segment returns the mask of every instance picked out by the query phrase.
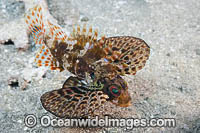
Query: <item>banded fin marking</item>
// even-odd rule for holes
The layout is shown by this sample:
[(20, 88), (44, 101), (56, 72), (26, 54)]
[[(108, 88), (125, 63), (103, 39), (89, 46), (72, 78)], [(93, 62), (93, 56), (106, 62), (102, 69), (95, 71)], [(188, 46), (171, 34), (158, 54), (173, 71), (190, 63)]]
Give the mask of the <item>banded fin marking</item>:
[(29, 30), (32, 34), (34, 39), (35, 44), (43, 45), (41, 44), (43, 44), (43, 40), (45, 32), (44, 23), (42, 11), (43, 10), (41, 6), (39, 5), (38, 5), (33, 8), (29, 9), (28, 13), (26, 14), (25, 21), (27, 25)]

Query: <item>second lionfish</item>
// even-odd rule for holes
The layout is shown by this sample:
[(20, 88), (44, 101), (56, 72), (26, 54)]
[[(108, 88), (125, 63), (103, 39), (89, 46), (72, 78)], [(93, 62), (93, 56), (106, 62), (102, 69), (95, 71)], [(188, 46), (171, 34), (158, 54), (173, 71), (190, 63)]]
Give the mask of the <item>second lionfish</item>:
[(128, 91), (128, 86), (125, 80), (120, 76), (129, 75), (135, 75), (137, 71), (143, 68), (148, 58), (149, 58), (150, 50), (149, 46), (141, 39), (130, 36), (107, 37), (103, 36), (98, 41), (98, 32), (90, 27), (88, 31), (85, 24), (82, 29), (78, 26), (75, 28), (69, 37), (58, 24), (54, 24), (45, 17), (43, 8), (39, 5), (38, 5), (31, 9), (30, 9), (26, 16), (26, 22), (29, 28), (29, 30), (33, 35), (35, 43), (40, 46), (39, 52), (36, 56), (35, 61), (38, 66), (44, 66), (48, 67), (52, 70), (61, 70), (59, 71), (67, 70), (75, 75), (68, 78), (61, 89), (51, 91), (46, 93), (41, 96), (41, 101), (44, 108), (58, 117), (85, 117), (94, 115), (97, 110), (104, 105), (105, 102), (109, 101), (118, 106), (123, 107), (127, 107), (131, 105), (131, 98)]

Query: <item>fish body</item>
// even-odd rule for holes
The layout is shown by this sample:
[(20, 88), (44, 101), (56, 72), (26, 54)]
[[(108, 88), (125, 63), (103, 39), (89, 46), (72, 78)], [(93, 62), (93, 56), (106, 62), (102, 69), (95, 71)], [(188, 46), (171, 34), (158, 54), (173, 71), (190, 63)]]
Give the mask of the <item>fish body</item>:
[(123, 107), (127, 107), (131, 105), (131, 98), (128, 89), (127, 82), (121, 77), (127, 75), (135, 75), (137, 71), (138, 71), (144, 67), (150, 55), (150, 48), (144, 40), (130, 36), (123, 36), (107, 37), (103, 36), (98, 40), (98, 32), (91, 27), (87, 28), (85, 24), (81, 30), (80, 26), (73, 28), (73, 32), (68, 36), (64, 31), (61, 26), (53, 23), (45, 17), (43, 7), (38, 5), (28, 11), (25, 20), (28, 26), (28, 29), (33, 36), (35, 44), (39, 46), (38, 54), (36, 54), (35, 61), (38, 67), (43, 66), (49, 67), (52, 70), (61, 70), (59, 71), (67, 70), (76, 76), (70, 77), (64, 83), (62, 88), (48, 92), (47, 92), (41, 96), (41, 101), (44, 108), (48, 111), (59, 117), (84, 117), (88, 115), (92, 115), (108, 101), (109, 101), (118, 106)]

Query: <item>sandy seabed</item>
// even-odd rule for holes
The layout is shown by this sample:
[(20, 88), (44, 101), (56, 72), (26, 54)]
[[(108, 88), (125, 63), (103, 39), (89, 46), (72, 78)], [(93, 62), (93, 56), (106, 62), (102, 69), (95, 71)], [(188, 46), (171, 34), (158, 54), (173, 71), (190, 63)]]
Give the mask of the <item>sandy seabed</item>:
[[(52, 15), (64, 29), (68, 33), (72, 31), (72, 25), (85, 23), (99, 29), (99, 33), (103, 33), (107, 36), (115, 36), (126, 35), (133, 36), (144, 39), (151, 49), (151, 55), (145, 67), (134, 76), (127, 76), (123, 77), (129, 82), (129, 91), (132, 97), (132, 106), (125, 108), (116, 107), (110, 104), (106, 105), (107, 111), (114, 116), (128, 118), (128, 117), (152, 119), (153, 118), (176, 118), (176, 127), (171, 128), (167, 127), (157, 127), (133, 128), (132, 132), (152, 132), (157, 133), (162, 132), (166, 133), (171, 132), (196, 133), (200, 133), (200, 15), (199, 11), (200, 7), (200, 0), (132, 0), (114, 0), (110, 1), (100, 0), (47, 0), (49, 10)], [(25, 126), (24, 121), (25, 116), (29, 114), (34, 114), (38, 119), (43, 115), (52, 115), (44, 110), (40, 102), (40, 96), (45, 92), (60, 88), (65, 80), (71, 74), (68, 72), (57, 72), (35, 67), (34, 62), (34, 58), (36, 51), (33, 44), (33, 40), (29, 39), (26, 31), (23, 17), (27, 8), (31, 7), (31, 3), (26, 1), (2, 0), (0, 4), (0, 71), (0, 132), (51, 132), (97, 132), (108, 131), (114, 129), (100, 128), (55, 128), (51, 127), (45, 128), (38, 123), (34, 128), (29, 128)], [(117, 132), (122, 132), (122, 129), (116, 128)]]

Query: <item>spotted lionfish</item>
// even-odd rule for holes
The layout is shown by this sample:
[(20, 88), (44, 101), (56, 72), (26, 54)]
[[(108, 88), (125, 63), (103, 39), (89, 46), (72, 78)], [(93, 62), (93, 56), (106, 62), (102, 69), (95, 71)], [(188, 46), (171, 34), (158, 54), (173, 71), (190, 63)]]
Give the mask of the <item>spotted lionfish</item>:
[(66, 70), (75, 75), (71, 76), (66, 80), (61, 89), (54, 90), (46, 93), (41, 96), (41, 102), (44, 108), (48, 111), (59, 117), (85, 117), (94, 115), (96, 111), (109, 101), (118, 106), (123, 107), (127, 107), (131, 105), (131, 98), (129, 94), (127, 82), (121, 77), (125, 75), (135, 75), (137, 71), (143, 68), (148, 58), (149, 58), (150, 50), (149, 46), (141, 39), (130, 36), (125, 36), (107, 37), (103, 36), (98, 40), (98, 30), (93, 30), (90, 26), (88, 30), (85, 24), (81, 30), (80, 26), (73, 28), (73, 32), (68, 36), (61, 27), (57, 23), (53, 23), (47, 18), (45, 18), (44, 9), (39, 4), (33, 8), (29, 9), (25, 20), (28, 26), (28, 30), (32, 33), (35, 43), (35, 44), (39, 46), (39, 50), (35, 57), (35, 61), (38, 66), (44, 66), (48, 67), (52, 70), (59, 70), (61, 71)]

